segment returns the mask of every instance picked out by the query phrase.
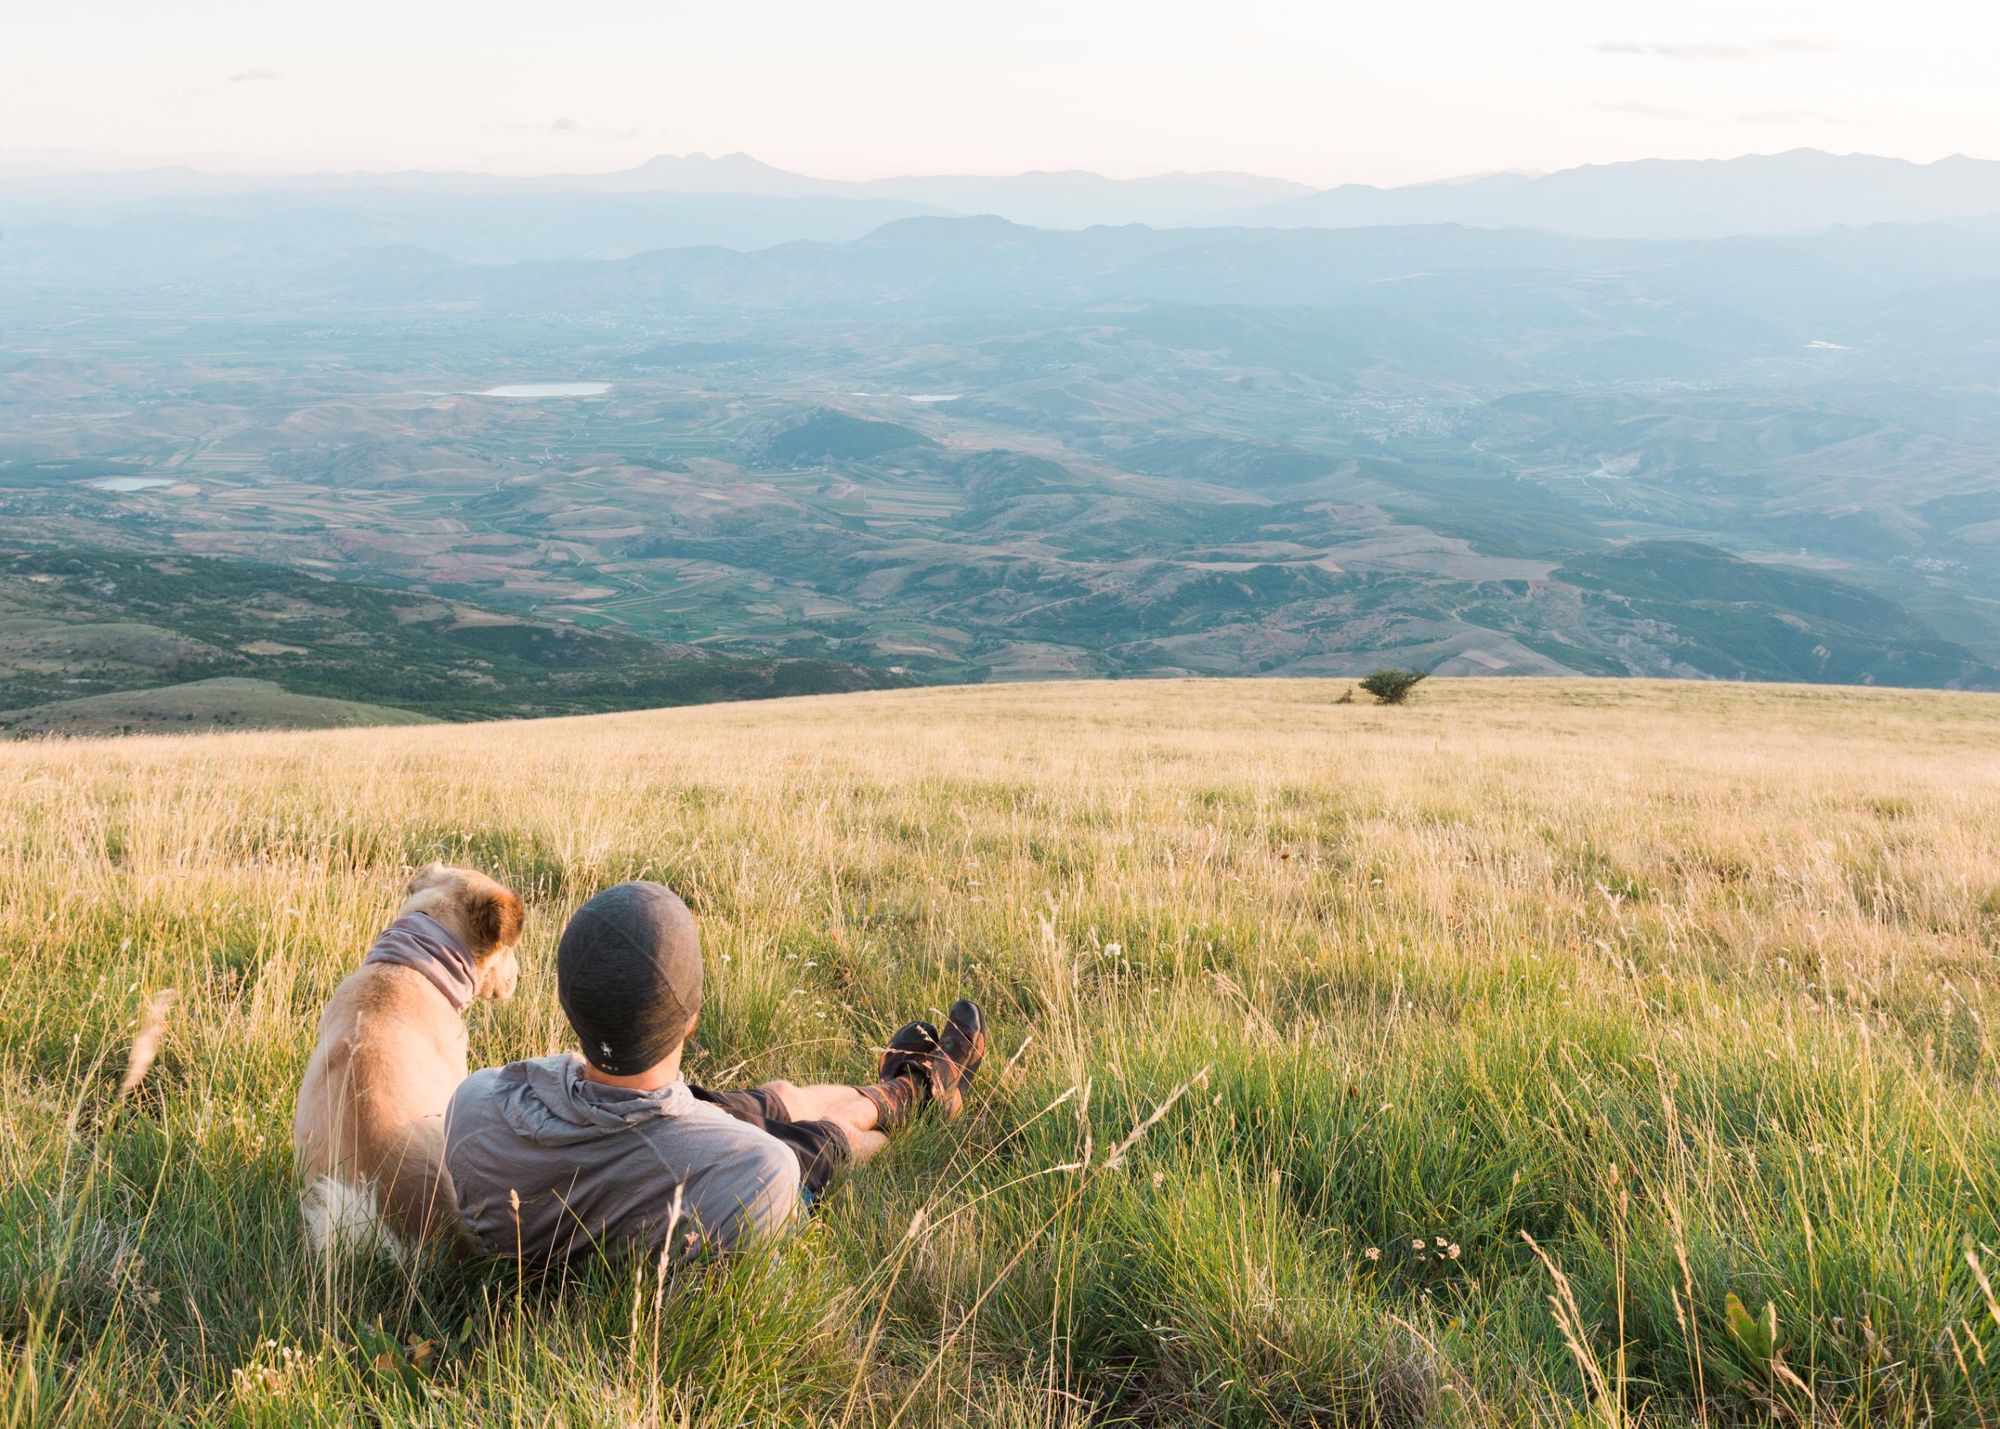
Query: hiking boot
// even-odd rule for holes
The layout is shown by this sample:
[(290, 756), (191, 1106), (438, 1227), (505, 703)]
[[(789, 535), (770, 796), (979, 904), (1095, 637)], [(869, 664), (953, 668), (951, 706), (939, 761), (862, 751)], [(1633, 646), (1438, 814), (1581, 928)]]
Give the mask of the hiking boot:
[(931, 1087), (927, 1067), (939, 1048), (940, 1037), (934, 1025), (920, 1019), (907, 1024), (891, 1038), (882, 1055), (878, 1069), (878, 1082), (856, 1089), (875, 1106), (877, 1113), (876, 1129), (885, 1133), (902, 1127), (916, 1109), (930, 1099)]
[(856, 1088), (877, 1108), (877, 1129), (886, 1132), (901, 1127), (920, 1105), (935, 1104), (946, 1118), (955, 1118), (962, 1111), (964, 1095), (987, 1050), (987, 1030), (982, 1011), (968, 999), (953, 1003), (942, 1033), (925, 1020), (912, 1021), (891, 1038), (879, 1065), (879, 1080), (873, 1085)]
[(938, 1054), (929, 1060), (927, 1070), (931, 1088), (931, 1100), (938, 1104), (947, 1117), (956, 1117), (962, 1109), (964, 1093), (969, 1090), (972, 1078), (985, 1056), (988, 1042), (986, 1022), (982, 1011), (974, 1002), (963, 998), (950, 1006), (944, 1028), (938, 1039)]
[(902, 1074), (914, 1065), (926, 1059), (939, 1048), (940, 1040), (936, 1027), (927, 1021), (919, 1019), (908, 1023), (891, 1038), (883, 1053), (878, 1070), (878, 1077), (885, 1080)]

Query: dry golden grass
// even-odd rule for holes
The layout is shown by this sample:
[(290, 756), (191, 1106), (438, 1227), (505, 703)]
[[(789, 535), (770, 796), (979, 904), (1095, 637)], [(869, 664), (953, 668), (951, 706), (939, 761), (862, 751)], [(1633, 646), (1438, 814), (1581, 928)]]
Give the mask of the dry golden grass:
[[(1925, 693), (1612, 682), (1429, 681), (1408, 709), (1339, 706), (1324, 682), (1078, 684), (908, 691), (551, 722), (0, 746), (0, 1316), (13, 1420), (573, 1418), (886, 1422), (1743, 1422), (2000, 1423), (2000, 1313), (1980, 1290), (2000, 1238), (2000, 1115), (1993, 1110), (1994, 953), (2000, 945), (2000, 699)], [(701, 915), (712, 983), (696, 1072), (705, 1080), (862, 1076), (870, 1042), (962, 991), (986, 1001), (997, 1027), (993, 1073), (963, 1124), (919, 1132), (837, 1195), (776, 1266), (712, 1267), (664, 1290), (615, 1265), (530, 1287), (501, 1272), (328, 1280), (299, 1250), (287, 1185), (289, 1108), (320, 1002), (389, 914), (404, 869), (432, 856), (481, 864), (531, 900), (520, 999), (474, 1015), (474, 1056), (497, 1060), (563, 1045), (547, 958), (567, 911), (603, 884), (643, 874), (675, 885)], [(118, 1096), (141, 1006), (177, 988), (150, 1074)], [(1190, 1089), (1113, 1162), (1113, 1152), (1179, 1088)]]

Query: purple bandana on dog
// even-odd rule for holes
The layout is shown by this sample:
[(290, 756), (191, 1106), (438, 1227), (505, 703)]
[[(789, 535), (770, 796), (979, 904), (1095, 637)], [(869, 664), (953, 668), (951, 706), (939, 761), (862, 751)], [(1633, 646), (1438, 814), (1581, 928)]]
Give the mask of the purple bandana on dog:
[(364, 964), (385, 963), (411, 968), (425, 976), (451, 1004), (455, 1011), (463, 1013), (477, 995), (477, 973), (470, 953), (449, 929), (427, 914), (415, 913), (397, 919), (377, 938), (364, 959)]

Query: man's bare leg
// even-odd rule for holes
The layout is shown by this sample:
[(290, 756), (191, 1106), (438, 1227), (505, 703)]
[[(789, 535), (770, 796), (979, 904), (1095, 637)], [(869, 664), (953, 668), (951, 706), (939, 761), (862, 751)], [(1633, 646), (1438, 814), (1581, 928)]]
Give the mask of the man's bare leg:
[(817, 1084), (802, 1087), (787, 1081), (779, 1080), (763, 1084), (762, 1090), (775, 1093), (794, 1122), (827, 1120), (840, 1127), (847, 1141), (855, 1163), (865, 1162), (887, 1145), (888, 1137), (877, 1129), (878, 1111), (875, 1103), (851, 1085)]

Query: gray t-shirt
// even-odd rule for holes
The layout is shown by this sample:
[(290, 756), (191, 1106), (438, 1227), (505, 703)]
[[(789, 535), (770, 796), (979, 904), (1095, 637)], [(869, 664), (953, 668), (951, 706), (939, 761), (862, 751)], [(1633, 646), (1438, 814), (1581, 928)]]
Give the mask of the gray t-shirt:
[[(795, 1154), (772, 1136), (696, 1099), (682, 1081), (648, 1094), (586, 1080), (580, 1056), (560, 1054), (473, 1072), (456, 1091), (446, 1114), (446, 1158), (464, 1225), (488, 1254), (538, 1259), (630, 1247), (656, 1252), (670, 1233), (676, 1258), (699, 1248), (728, 1248), (754, 1234), (780, 1231), (798, 1214), (801, 1176)], [(680, 1223), (670, 1226), (677, 1187), (682, 1189)]]

